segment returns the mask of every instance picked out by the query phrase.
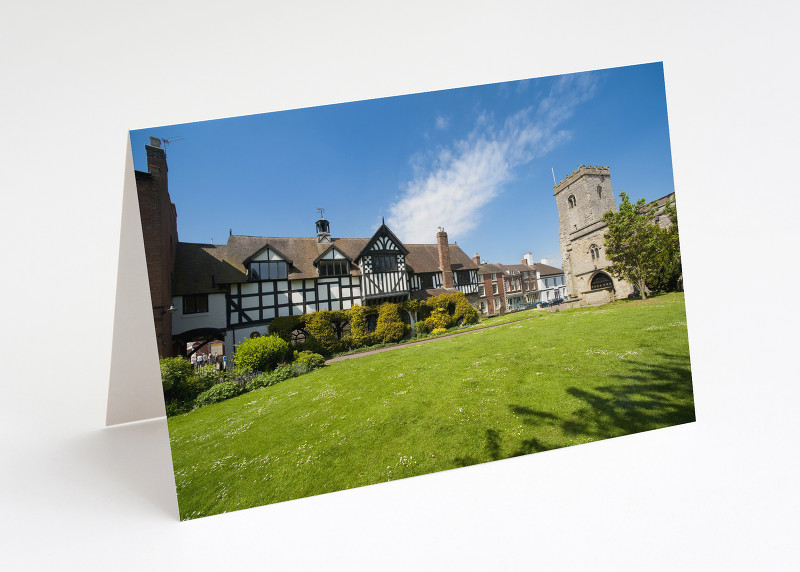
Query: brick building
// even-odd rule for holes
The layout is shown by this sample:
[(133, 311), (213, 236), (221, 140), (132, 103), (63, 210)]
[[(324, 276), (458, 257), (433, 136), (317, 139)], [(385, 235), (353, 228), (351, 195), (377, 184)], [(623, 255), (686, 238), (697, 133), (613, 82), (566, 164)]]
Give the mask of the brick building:
[(150, 144), (145, 146), (147, 161), (147, 172), (136, 171), (135, 175), (142, 228), (155, 331), (159, 356), (177, 355), (181, 349), (172, 345), (172, 291), (174, 260), (178, 242), (176, 209), (170, 198), (168, 186), (168, 171), (165, 152), (159, 139), (151, 137)]

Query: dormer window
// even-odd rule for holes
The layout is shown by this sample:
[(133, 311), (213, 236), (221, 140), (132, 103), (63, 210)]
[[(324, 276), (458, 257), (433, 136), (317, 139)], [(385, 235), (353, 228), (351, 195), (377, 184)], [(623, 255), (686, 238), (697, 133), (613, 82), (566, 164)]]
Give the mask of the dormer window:
[(574, 195), (570, 195), (568, 199), (568, 203), (570, 208), (571, 208), (575, 207), (577, 203), (576, 199)]
[(348, 260), (320, 260), (318, 266), (318, 272), (320, 277), (341, 276), (349, 274), (350, 269)]
[(269, 262), (251, 262), (249, 269), (249, 280), (254, 281), (260, 281), (276, 279), (287, 279), (288, 269), (287, 263), (282, 261), (271, 261)]

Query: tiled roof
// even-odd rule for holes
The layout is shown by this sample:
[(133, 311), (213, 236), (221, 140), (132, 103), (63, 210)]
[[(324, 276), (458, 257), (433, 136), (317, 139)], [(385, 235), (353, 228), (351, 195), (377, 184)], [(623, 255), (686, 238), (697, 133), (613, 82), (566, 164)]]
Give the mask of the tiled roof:
[[(246, 282), (247, 278), (246, 260), (268, 246), (276, 250), (292, 262), (288, 274), (288, 279), (309, 279), (318, 277), (317, 270), (312, 262), (332, 246), (354, 261), (371, 239), (367, 238), (334, 238), (331, 243), (317, 243), (316, 237), (259, 237), (235, 235), (229, 237), (227, 245), (217, 245), (178, 242), (175, 259), (174, 294), (178, 295), (219, 292), (219, 284)], [(438, 249), (436, 244), (405, 245), (409, 252), (406, 258), (407, 265), (416, 273), (439, 272)], [(478, 269), (477, 265), (456, 245), (450, 243), (451, 270)], [(355, 266), (351, 266), (351, 275), (360, 275), (360, 270)]]
[(545, 264), (539, 263), (535, 263), (534, 266), (539, 273), (543, 276), (556, 275), (560, 275), (565, 273), (562, 269), (550, 266)]
[[(405, 244), (409, 252), (406, 258), (406, 263), (416, 273), (427, 273), (440, 271), (438, 253), (438, 246), (435, 244)], [(460, 270), (475, 269), (479, 268), (456, 244), (449, 244), (451, 270), (455, 271)]]
[(503, 273), (503, 268), (498, 264), (481, 264), (479, 268), (478, 274), (480, 275), (492, 273)]

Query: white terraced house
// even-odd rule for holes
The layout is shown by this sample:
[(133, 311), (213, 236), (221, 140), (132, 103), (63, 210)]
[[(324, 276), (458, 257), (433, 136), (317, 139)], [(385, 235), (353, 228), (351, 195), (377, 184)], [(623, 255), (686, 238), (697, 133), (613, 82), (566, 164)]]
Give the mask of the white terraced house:
[(320, 310), (346, 310), (355, 305), (379, 304), (387, 301), (398, 302), (411, 298), (423, 299), (444, 292), (457, 290), (466, 294), (472, 303), (477, 304), (478, 267), (456, 244), (448, 244), (445, 229), (439, 228), (436, 244), (403, 244), (386, 225), (382, 224), (371, 238), (331, 238), (328, 219), (320, 218), (316, 223), (316, 237), (284, 238), (231, 235), (225, 245), (178, 242), (175, 254), (172, 328), (173, 338), (179, 342), (215, 338), (224, 340), (226, 354), (230, 360), (234, 345), (255, 334), (265, 335), (271, 320), (279, 316), (299, 315)]

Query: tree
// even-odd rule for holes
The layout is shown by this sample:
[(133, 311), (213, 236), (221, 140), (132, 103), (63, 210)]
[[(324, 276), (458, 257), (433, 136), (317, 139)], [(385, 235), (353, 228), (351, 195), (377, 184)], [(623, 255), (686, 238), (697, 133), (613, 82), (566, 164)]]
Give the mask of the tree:
[(609, 211), (602, 217), (608, 226), (605, 237), (606, 258), (612, 262), (606, 269), (619, 279), (626, 280), (635, 284), (644, 299), (646, 299), (647, 279), (652, 276), (657, 264), (658, 243), (659, 229), (653, 222), (654, 203), (648, 204), (642, 198), (633, 205), (625, 192), (620, 192), (621, 201), (618, 212)]

